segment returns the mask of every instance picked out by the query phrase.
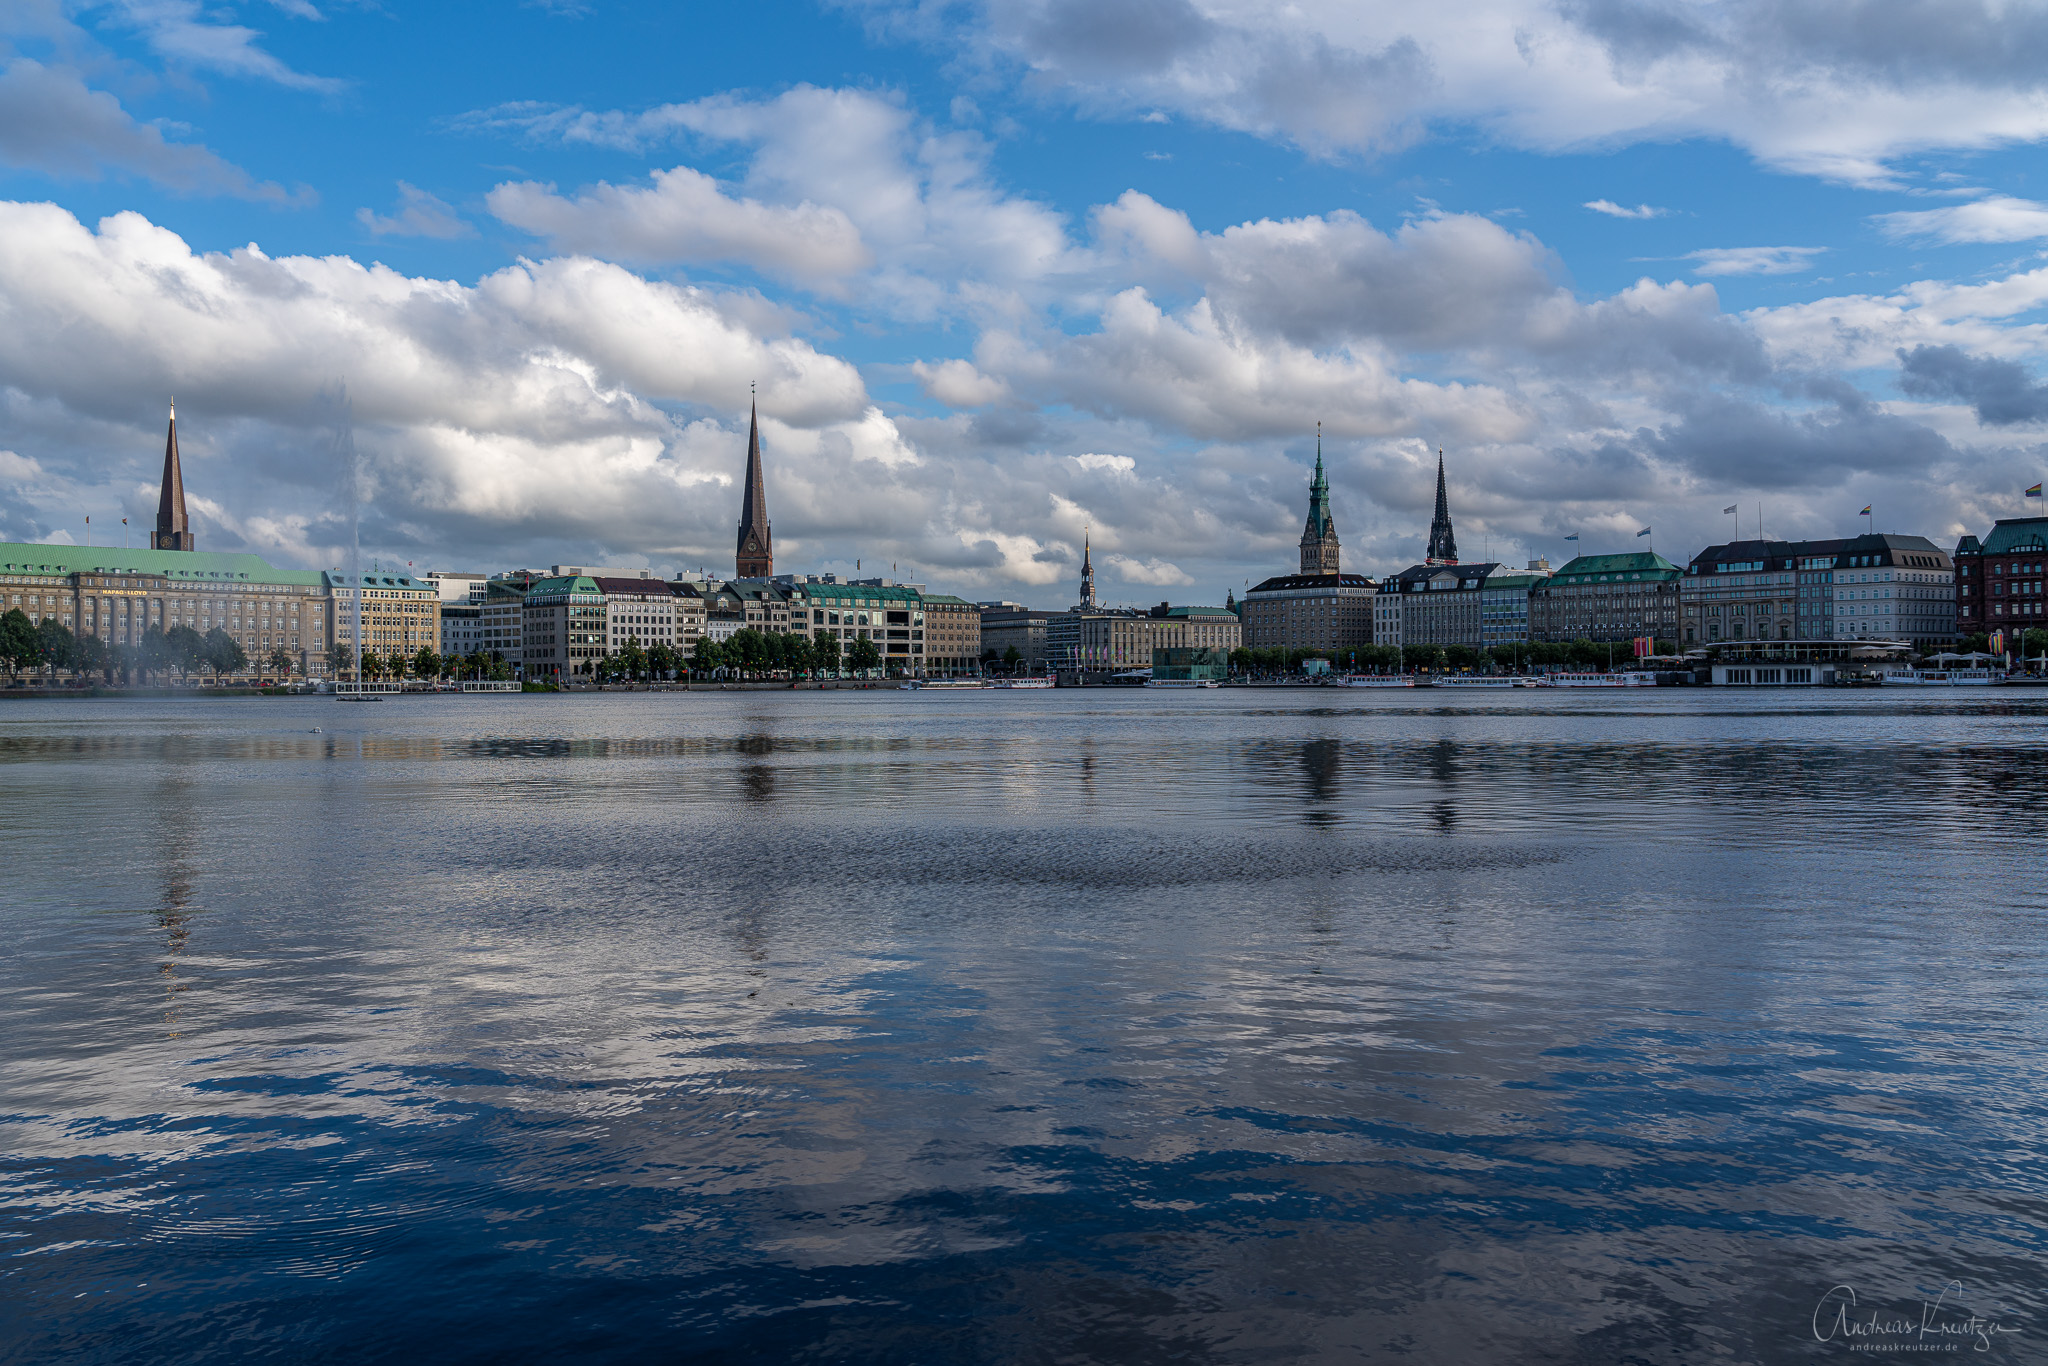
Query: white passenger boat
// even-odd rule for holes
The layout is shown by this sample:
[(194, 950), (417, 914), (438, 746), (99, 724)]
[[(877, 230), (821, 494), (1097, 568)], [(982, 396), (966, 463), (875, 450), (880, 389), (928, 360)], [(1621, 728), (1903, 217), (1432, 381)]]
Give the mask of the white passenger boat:
[(1349, 675), (1335, 681), (1338, 686), (1357, 688), (1411, 688), (1417, 685), (1414, 677), (1409, 675)]
[(1516, 676), (1504, 675), (1451, 675), (1436, 679), (1437, 685), (1466, 688), (1514, 688), (1531, 686), (1531, 680)]
[(492, 693), (518, 693), (522, 691), (522, 684), (516, 681), (472, 680), (461, 683), (461, 692), (467, 694)]
[(991, 680), (986, 686), (1002, 689), (1049, 689), (1055, 687), (1055, 680), (1049, 677), (1028, 677), (1026, 678), (1007, 678)]
[(1881, 684), (1888, 686), (1943, 686), (2004, 684), (2008, 677), (2003, 671), (1984, 668), (1959, 668), (1955, 669), (1918, 669), (1887, 672), (1880, 675)]
[(1214, 680), (1202, 679), (1155, 679), (1146, 680), (1144, 686), (1154, 688), (1190, 689), (1195, 688), (1220, 688), (1220, 684)]
[(1561, 673), (1542, 676), (1536, 680), (1536, 686), (1577, 688), (1594, 687), (1619, 687), (1656, 686), (1656, 675), (1651, 672), (1623, 672), (1619, 673)]
[(382, 701), (387, 697), (400, 694), (403, 690), (402, 685), (394, 682), (354, 682), (344, 681), (335, 683), (333, 694), (337, 700), (365, 702)]

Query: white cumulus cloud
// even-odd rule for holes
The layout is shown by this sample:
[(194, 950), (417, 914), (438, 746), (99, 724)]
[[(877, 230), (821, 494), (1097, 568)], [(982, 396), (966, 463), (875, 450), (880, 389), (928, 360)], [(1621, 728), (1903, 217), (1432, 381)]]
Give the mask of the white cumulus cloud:
[(640, 263), (738, 262), (777, 276), (823, 280), (864, 269), (873, 262), (856, 228), (843, 211), (806, 201), (784, 206), (726, 195), (711, 177), (681, 166), (654, 173), (650, 187), (598, 184), (567, 198), (535, 182), (507, 182), (490, 190), (485, 202), (499, 219), (549, 241), (557, 249)]
[(1192, 584), (1194, 580), (1173, 563), (1154, 557), (1142, 561), (1120, 554), (1106, 556), (1105, 562), (1120, 579), (1128, 583), (1161, 586), (1184, 586)]
[(2017, 242), (2048, 237), (2048, 204), (2009, 196), (1993, 196), (1973, 202), (1924, 211), (1905, 211), (1877, 215), (1874, 219), (1887, 236), (1895, 240), (1925, 239), (1948, 244)]
[(1861, 183), (1889, 182), (1891, 160), (1925, 149), (1994, 147), (2048, 136), (2048, 24), (2039, 5), (1993, 0), (1724, 0), (1710, 4), (1553, 3), (1549, 0), (1462, 0), (1431, 6), (1370, 5), (1334, 0), (1254, 7), (1217, 0), (991, 0), (955, 5), (912, 0), (841, 0), (876, 25), (1020, 77), (1036, 93), (1058, 93), (1087, 111), (1137, 118), (1168, 112), (1334, 154), (1399, 146), (1443, 127), (1474, 128), (1517, 147), (1554, 151), (1699, 137), (1725, 139), (1773, 167)]
[(1769, 247), (1719, 248), (1702, 249), (1688, 254), (1687, 258), (1696, 262), (1695, 273), (1707, 276), (1740, 275), (1777, 275), (1804, 272), (1812, 267), (1812, 258), (1823, 253), (1826, 248), (1774, 246)]

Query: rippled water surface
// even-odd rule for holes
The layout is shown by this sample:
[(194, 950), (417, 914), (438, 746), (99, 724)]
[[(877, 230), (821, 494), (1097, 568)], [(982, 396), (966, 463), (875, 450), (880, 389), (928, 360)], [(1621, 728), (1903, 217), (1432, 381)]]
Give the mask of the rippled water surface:
[(1812, 1361), (1900, 1346), (1888, 1320), (1993, 1326), (1920, 1340), (1990, 1360), (2048, 1360), (2047, 695), (1742, 694), (1670, 689), (1620, 695), (1347, 696), (1321, 691), (747, 694), (0, 704), (0, 1356), (36, 1361), (1587, 1362)]

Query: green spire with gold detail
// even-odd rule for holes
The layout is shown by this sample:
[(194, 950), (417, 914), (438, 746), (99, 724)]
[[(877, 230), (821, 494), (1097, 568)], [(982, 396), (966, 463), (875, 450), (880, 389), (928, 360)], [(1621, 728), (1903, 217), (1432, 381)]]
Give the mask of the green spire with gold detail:
[(1317, 456), (1310, 487), (1310, 502), (1300, 547), (1300, 572), (1305, 575), (1337, 575), (1340, 547), (1330, 507), (1329, 488), (1323, 464), (1320, 421), (1317, 428)]

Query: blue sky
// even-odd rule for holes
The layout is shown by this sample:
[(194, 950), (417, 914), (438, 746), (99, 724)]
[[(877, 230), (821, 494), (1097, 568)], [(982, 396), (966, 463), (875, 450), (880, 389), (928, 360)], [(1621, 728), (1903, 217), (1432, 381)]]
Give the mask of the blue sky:
[(335, 562), (345, 506), (331, 454), (336, 394), (346, 386), (362, 453), (365, 552), (429, 567), (496, 569), (568, 561), (726, 568), (749, 381), (760, 387), (780, 568), (886, 567), (964, 595), (1065, 604), (1088, 528), (1110, 598), (1201, 600), (1291, 566), (1320, 419), (1347, 569), (1391, 573), (1421, 554), (1437, 447), (1446, 450), (1461, 546), (1505, 557), (1631, 547), (1641, 525), (1676, 559), (1730, 531), (1724, 505), (1765, 509), (1772, 535), (1848, 534), (1869, 502), (1883, 527), (1948, 540), (2024, 509), (2017, 490), (2040, 479), (2048, 187), (2040, 185), (2048, 11), (2038, 5), (1878, 0), (1569, 5), (1493, 0), (1429, 7), (1134, 0), (636, 6), (25, 1), (7, 7), (0, 135), (0, 536), (65, 539), (151, 509), (164, 405), (174, 391), (202, 542), (301, 565)]

